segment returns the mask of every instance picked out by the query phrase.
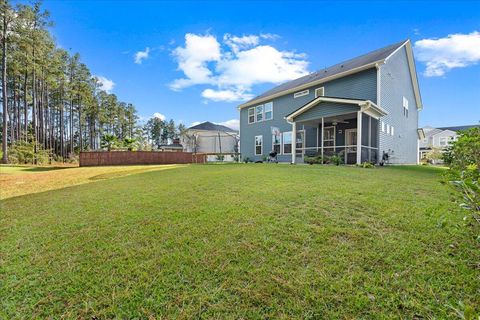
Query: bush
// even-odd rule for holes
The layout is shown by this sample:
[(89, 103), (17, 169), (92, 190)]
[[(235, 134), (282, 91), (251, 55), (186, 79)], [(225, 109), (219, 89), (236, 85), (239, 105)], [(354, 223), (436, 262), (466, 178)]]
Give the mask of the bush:
[(361, 164), (357, 165), (358, 167), (367, 168), (375, 168), (375, 165), (373, 163), (366, 161)]
[(479, 181), (480, 177), (480, 128), (474, 128), (466, 131), (460, 132), (458, 139), (452, 143), (446, 152), (446, 155), (443, 160), (449, 165), (449, 169), (445, 175), (446, 178), (459, 194), (461, 201), (460, 206), (465, 209), (469, 210), (476, 221), (480, 223), (480, 185)]
[(245, 164), (246, 163), (252, 162), (252, 161), (249, 157), (245, 157), (244, 160)]
[(304, 158), (304, 162), (311, 165), (314, 164), (322, 164), (323, 162), (322, 157), (320, 156), (305, 156)]
[(341, 156), (339, 155), (334, 155), (330, 157), (330, 159), (331, 163), (335, 164), (337, 166), (341, 164), (343, 164), (343, 160)]
[[(33, 164), (42, 165), (49, 164), (50, 158), (51, 150), (47, 149), (43, 149), (41, 145), (37, 143), (33, 142), (17, 141), (14, 145), (9, 148), (9, 162), (13, 164)], [(36, 146), (36, 152), (34, 151)]]
[(220, 161), (223, 162), (224, 160), (224, 155), (216, 155), (216, 161)]

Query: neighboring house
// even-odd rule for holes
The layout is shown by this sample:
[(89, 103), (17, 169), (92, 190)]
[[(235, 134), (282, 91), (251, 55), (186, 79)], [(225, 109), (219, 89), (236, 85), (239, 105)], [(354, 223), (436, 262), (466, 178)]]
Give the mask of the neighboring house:
[(224, 161), (233, 161), (235, 153), (238, 153), (238, 144), (239, 140), (238, 131), (232, 129), (225, 126), (216, 124), (209, 122), (204, 122), (191, 127), (186, 130), (181, 137), (181, 142), (184, 147), (184, 150), (189, 152), (204, 153), (210, 154), (206, 157), (208, 161), (214, 161), (218, 155), (224, 155)]
[(406, 40), (341, 63), (278, 86), (239, 106), (240, 114), (240, 151), (243, 158), (247, 157), (253, 160), (260, 160), (272, 150), (277, 151), (279, 161), (290, 162), (302, 162), (305, 155), (326, 155), (341, 154), (349, 165), (366, 161), (379, 162), (382, 158), (383, 152), (389, 154), (389, 163), (408, 164), (418, 163), (418, 114), (422, 106), (412, 49), (410, 40)]
[(163, 151), (167, 151), (174, 152), (183, 151), (184, 148), (182, 144), (180, 144), (180, 139), (173, 139), (173, 142), (170, 144), (163, 144), (159, 146), (159, 150)]
[(440, 149), (444, 149), (452, 142), (456, 140), (458, 135), (457, 133), (458, 131), (467, 130), (471, 128), (480, 127), (480, 125), (469, 125), (465, 126), (460, 126), (446, 127), (434, 128), (429, 126), (421, 128), (423, 135), (419, 141), (419, 155), (420, 159), (424, 159), (431, 150), (435, 148)]

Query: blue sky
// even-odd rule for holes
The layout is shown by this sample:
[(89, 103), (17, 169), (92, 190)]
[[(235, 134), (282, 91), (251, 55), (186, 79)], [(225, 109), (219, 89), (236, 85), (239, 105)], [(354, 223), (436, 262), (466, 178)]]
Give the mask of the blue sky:
[[(416, 47), (416, 57), (422, 56), (422, 61), (416, 61), (424, 107), (420, 117), (420, 125), (441, 126), (471, 124), (480, 122), (480, 46), (472, 48), (478, 41), (480, 29), (480, 2), (472, 1), (399, 2), (395, 1), (353, 2), (281, 2), (277, 1), (259, 2), (201, 2), (119, 1), (45, 1), (43, 7), (50, 12), (55, 25), (52, 31), (59, 45), (73, 52), (78, 52), (94, 74), (114, 82), (112, 90), (123, 101), (134, 103), (142, 116), (147, 117), (157, 113), (189, 125), (197, 121), (207, 120), (220, 123), (239, 118), (236, 106), (246, 99), (274, 86), (278, 82), (325, 67), (409, 37), (414, 44), (419, 40), (436, 39)], [(135, 64), (135, 55), (142, 52)]]

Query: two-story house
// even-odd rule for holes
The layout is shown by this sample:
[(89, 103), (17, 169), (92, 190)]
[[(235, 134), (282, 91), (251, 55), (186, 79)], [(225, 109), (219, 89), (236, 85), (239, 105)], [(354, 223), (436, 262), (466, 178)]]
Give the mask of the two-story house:
[(253, 160), (260, 160), (272, 151), (277, 151), (279, 161), (295, 163), (302, 162), (305, 155), (341, 155), (346, 164), (361, 163), (365, 161), (378, 162), (388, 153), (388, 163), (407, 164), (418, 164), (418, 114), (422, 106), (411, 42), (406, 40), (341, 63), (278, 86), (239, 106), (240, 116), (240, 152), (243, 158), (247, 157)]
[(459, 126), (445, 127), (435, 128), (428, 126), (421, 128), (423, 135), (419, 140), (419, 155), (421, 160), (426, 157), (427, 153), (434, 149), (438, 149), (442, 150), (448, 147), (452, 142), (457, 140), (458, 134), (457, 132), (477, 127), (480, 127), (480, 125), (468, 125), (464, 126)]

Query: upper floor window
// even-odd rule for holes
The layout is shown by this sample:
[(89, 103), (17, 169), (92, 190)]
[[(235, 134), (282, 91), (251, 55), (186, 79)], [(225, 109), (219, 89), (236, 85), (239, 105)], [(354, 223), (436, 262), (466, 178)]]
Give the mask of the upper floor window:
[(264, 110), (263, 105), (261, 105), (256, 107), (256, 121), (258, 122), (263, 120), (263, 114)]
[(271, 102), (264, 104), (264, 119), (267, 120), (271, 120), (273, 117), (273, 103)]
[(381, 124), (381, 132), (385, 132), (385, 122), (382, 121)]
[(309, 90), (307, 90), (309, 89), (305, 90), (294, 93), (294, 98), (296, 98), (304, 96), (309, 94)]
[(409, 104), (408, 99), (405, 97), (403, 97), (403, 112), (404, 116), (408, 118)]
[(446, 146), (447, 144), (447, 138), (445, 137), (441, 137), (439, 140), (440, 147), (441, 146)]
[(249, 124), (273, 119), (273, 102), (269, 102), (264, 104), (249, 108), (248, 111), (248, 122)]
[(316, 88), (315, 91), (315, 98), (322, 96), (324, 96), (325, 91), (324, 87), (319, 87), (321, 88)]
[(255, 121), (255, 108), (253, 107), (248, 109), (248, 121), (249, 125), (250, 123), (254, 123)]

